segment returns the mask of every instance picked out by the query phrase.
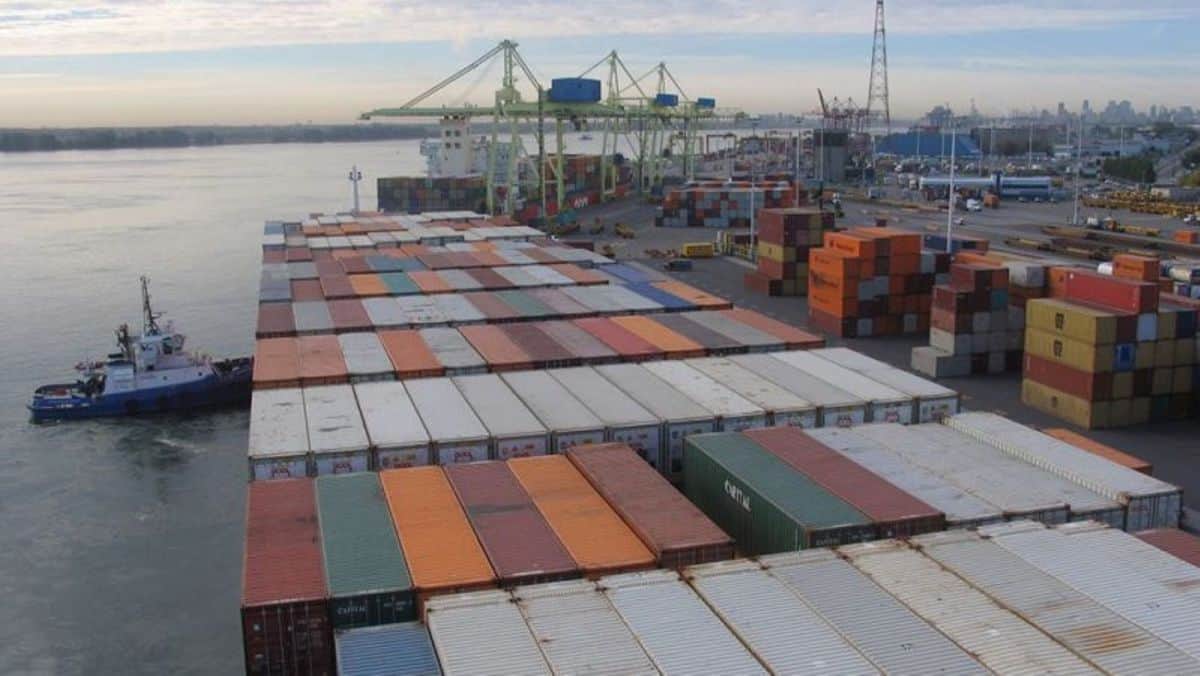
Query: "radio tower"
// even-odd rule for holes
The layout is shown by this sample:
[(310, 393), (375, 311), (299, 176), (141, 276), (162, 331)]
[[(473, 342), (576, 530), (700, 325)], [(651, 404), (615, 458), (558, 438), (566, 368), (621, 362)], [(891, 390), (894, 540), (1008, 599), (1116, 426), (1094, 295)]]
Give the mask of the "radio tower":
[(883, 120), (887, 131), (890, 135), (890, 113), (888, 89), (886, 36), (885, 38), (884, 0), (876, 0), (872, 57), (869, 88), (869, 94), (866, 107), (867, 114)]

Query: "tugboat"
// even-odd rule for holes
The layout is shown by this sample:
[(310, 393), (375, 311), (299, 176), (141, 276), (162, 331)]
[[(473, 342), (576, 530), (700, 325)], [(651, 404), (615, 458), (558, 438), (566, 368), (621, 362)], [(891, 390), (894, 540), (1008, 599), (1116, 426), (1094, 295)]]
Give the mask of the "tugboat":
[(128, 324), (123, 324), (115, 331), (119, 352), (109, 354), (106, 360), (82, 362), (74, 366), (80, 375), (76, 383), (47, 385), (37, 388), (28, 407), (34, 422), (187, 410), (201, 407), (242, 403), (249, 401), (253, 358), (245, 357), (214, 361), (209, 356), (192, 354), (184, 350), (185, 336), (175, 332), (170, 321), (161, 329), (157, 320), (162, 316), (152, 310), (147, 277), (141, 276), (143, 326), (141, 335), (131, 335)]

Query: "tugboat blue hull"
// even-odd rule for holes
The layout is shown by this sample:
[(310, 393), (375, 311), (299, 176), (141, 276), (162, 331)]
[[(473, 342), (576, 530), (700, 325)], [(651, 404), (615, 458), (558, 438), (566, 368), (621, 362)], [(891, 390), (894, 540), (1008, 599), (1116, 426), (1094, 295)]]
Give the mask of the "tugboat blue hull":
[(182, 384), (156, 388), (147, 388), (125, 393), (107, 394), (92, 397), (76, 394), (60, 397), (37, 397), (28, 405), (34, 422), (134, 415), (239, 404), (248, 401), (250, 393), (250, 373), (248, 368), (244, 374), (236, 373), (223, 376), (214, 374), (202, 379)]

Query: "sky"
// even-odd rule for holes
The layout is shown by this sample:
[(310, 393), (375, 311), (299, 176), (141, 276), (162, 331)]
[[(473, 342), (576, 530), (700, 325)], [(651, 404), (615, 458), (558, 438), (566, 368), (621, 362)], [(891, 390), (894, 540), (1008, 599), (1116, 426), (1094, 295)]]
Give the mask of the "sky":
[[(689, 97), (714, 96), (720, 106), (752, 112), (813, 113), (818, 107), (817, 93), (867, 102), (874, 5), (870, 0), (606, 0), (602, 2), (453, 0), (0, 0), (0, 126), (36, 127), (124, 125), (350, 123), (364, 110), (398, 105), (458, 70), (504, 38), (514, 39), (539, 80), (578, 75), (614, 48), (637, 77), (664, 60)], [(1152, 104), (1200, 106), (1200, 0), (894, 0), (887, 8), (889, 90), (893, 118), (914, 118), (940, 102), (965, 112), (973, 102), (985, 115), (1056, 106), (1060, 100), (1075, 110), (1084, 98), (1100, 109), (1109, 100), (1129, 99), (1141, 110)], [(450, 86), (430, 103), (488, 102), (500, 79), (498, 64)]]

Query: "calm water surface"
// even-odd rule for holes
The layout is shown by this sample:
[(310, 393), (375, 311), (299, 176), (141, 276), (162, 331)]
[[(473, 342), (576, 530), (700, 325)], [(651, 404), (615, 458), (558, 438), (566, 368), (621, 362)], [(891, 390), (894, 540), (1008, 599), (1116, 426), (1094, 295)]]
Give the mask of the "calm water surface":
[(235, 673), (242, 667), (238, 612), (243, 526), (247, 414), (238, 411), (138, 420), (104, 421), (34, 426), (22, 408), (36, 385), (71, 378), (71, 366), (82, 358), (106, 354), (113, 345), (112, 329), (123, 320), (139, 325), (138, 274), (150, 274), (154, 301), (189, 337), (190, 347), (218, 354), (251, 352), (263, 221), (350, 208), (349, 166), (356, 163), (368, 178), (361, 184), (364, 207), (375, 206), (374, 177), (417, 172), (422, 166), (415, 141), (358, 144), (292, 145), (0, 155), (0, 525), (0, 673)]

